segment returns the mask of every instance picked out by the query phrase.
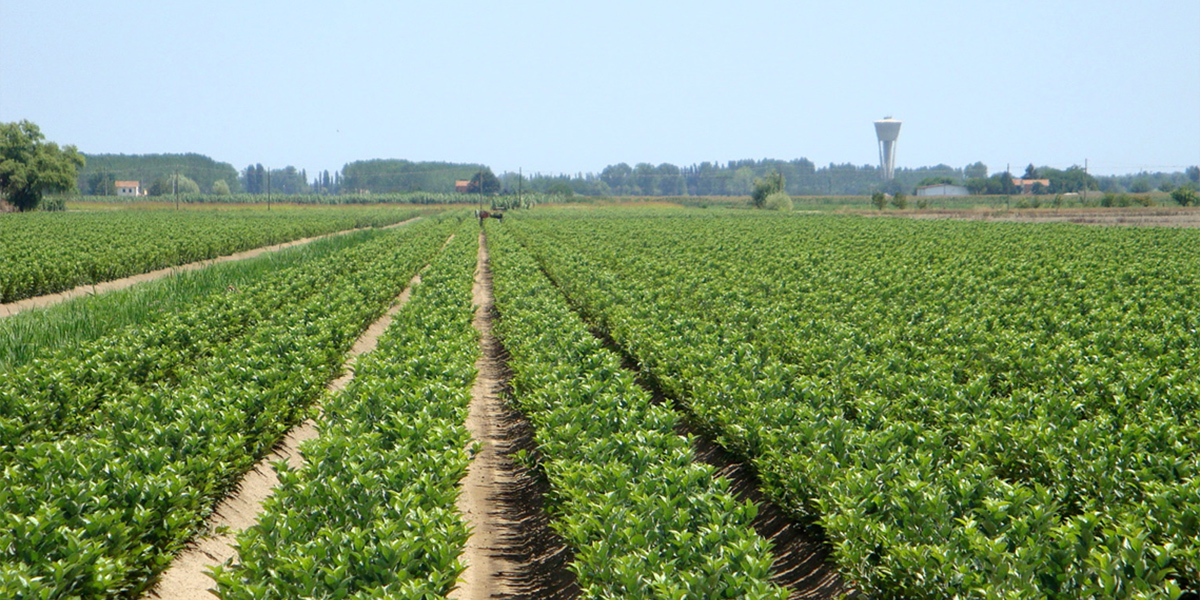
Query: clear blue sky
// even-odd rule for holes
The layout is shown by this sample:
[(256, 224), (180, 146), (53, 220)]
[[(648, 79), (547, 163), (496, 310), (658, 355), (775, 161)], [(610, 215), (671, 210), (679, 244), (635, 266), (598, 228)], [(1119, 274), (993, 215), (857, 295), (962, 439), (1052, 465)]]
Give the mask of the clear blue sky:
[(890, 114), (904, 122), (897, 151), (899, 167), (984, 161), (992, 172), (1033, 163), (1063, 168), (1088, 159), (1094, 174), (1180, 169), (1200, 162), (1200, 3), (1196, 0), (992, 2), (661, 2), (593, 1), (523, 2), (280, 1), (0, 0), (0, 121), (33, 120), (50, 139), (92, 153), (202, 153), (241, 169), (251, 163), (332, 171), (353, 160), (379, 158), (487, 163), (499, 171), (588, 173), (618, 161), (687, 164), (708, 160), (806, 157), (818, 164), (879, 162), (871, 121)]

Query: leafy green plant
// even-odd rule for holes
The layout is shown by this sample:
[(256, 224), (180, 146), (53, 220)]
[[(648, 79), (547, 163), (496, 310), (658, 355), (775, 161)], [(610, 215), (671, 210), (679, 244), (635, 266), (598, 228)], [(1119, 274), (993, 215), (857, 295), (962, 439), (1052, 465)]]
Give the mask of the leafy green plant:
[(0, 302), (7, 303), (25, 298), (63, 291), (83, 284), (92, 284), (292, 240), (359, 227), (390, 225), (418, 215), (412, 208), (385, 207), (370, 209), (294, 208), (269, 211), (255, 210), (124, 211), (0, 214)]
[[(421, 264), (425, 263), (457, 224), (454, 220), (397, 230), (294, 269), (242, 299), (235, 292), (202, 306), (181, 321), (160, 326), (151, 339), (180, 341), (156, 356), (163, 359), (181, 358), (171, 372), (160, 372), (160, 361), (142, 358), (136, 347), (114, 339), (112, 360), (101, 359), (68, 378), (55, 371), (55, 363), (36, 360), (30, 366), (45, 388), (59, 391), (25, 405), (21, 396), (6, 397), (5, 444), (0, 447), (5, 479), (0, 494), (0, 597), (102, 597), (138, 594), (186, 542), (220, 498), (295, 423), (309, 415), (309, 407), (340, 368), (345, 352), (361, 331), (381, 313)], [(105, 379), (119, 385), (118, 391), (90, 397), (73, 393)], [(117, 370), (146, 374), (141, 382), (111, 375)], [(194, 339), (200, 323), (209, 323), (212, 335)], [(243, 334), (218, 337), (221, 324)], [(268, 311), (251, 322), (243, 318), (260, 309)], [(76, 368), (70, 362), (56, 366), (63, 371)], [(225, 317), (241, 314), (230, 324)], [(118, 360), (124, 354), (136, 362)]]
[(670, 409), (653, 403), (651, 398), (621, 366), (619, 356), (603, 348), (521, 247), (499, 227), (488, 227), (497, 307), (501, 317), (496, 330), (503, 340), (514, 372), (512, 399), (534, 424), (540, 462), (553, 490), (548, 502), (554, 526), (574, 552), (571, 568), (586, 597), (657, 598), (785, 598), (788, 592), (770, 584), (771, 556), (766, 542), (749, 527), (756, 507), (737, 501), (712, 468), (696, 461), (687, 439), (675, 434), (679, 419)]
[(1200, 297), (1191, 258), (1177, 250), (1197, 244), (1195, 231), (818, 217), (780, 220), (753, 216), (706, 218), (699, 214), (644, 218), (626, 210), (619, 216), (534, 213), (505, 223), (593, 325), (609, 333), (666, 392), (688, 407), (692, 418), (732, 451), (752, 461), (771, 497), (801, 518), (816, 519), (835, 545), (841, 571), (872, 597), (937, 598), (1169, 598), (1200, 581), (1200, 440), (1197, 408), (1200, 342), (1195, 333)]
[(358, 358), (354, 378), (346, 390), (327, 399), (318, 424), (322, 436), (303, 445), (306, 464), (296, 471), (278, 464), (281, 486), (265, 505), (259, 523), (238, 535), (239, 561), (213, 569), (218, 596), (224, 599), (374, 597), (445, 598), (464, 569), (459, 557), (469, 533), (456, 508), (458, 485), (469, 463), (469, 435), (464, 426), (479, 348), (472, 322), (471, 288), (475, 263), (475, 237), (462, 231), (423, 275), (423, 280), (382, 338), (377, 349)]

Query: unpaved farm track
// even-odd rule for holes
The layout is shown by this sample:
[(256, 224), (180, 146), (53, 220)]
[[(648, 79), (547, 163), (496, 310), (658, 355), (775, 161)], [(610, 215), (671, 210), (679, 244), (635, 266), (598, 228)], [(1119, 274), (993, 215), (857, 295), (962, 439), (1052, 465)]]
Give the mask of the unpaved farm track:
[(473, 296), (476, 308), (474, 324), (481, 337), (481, 356), (476, 364), (478, 375), (472, 392), (467, 427), (479, 448), (463, 481), (458, 507), (472, 530), (462, 557), (467, 567), (451, 597), (460, 600), (485, 600), (491, 598), (561, 599), (578, 597), (579, 591), (573, 576), (566, 568), (572, 554), (549, 526), (549, 520), (542, 509), (542, 498), (548, 487), (543, 479), (516, 464), (511, 455), (520, 450), (535, 451), (532, 427), (522, 415), (508, 407), (503, 398), (511, 374), (506, 365), (507, 354), (491, 329), (496, 316), (492, 297), (492, 282), (485, 237), (481, 231)]
[[(300, 468), (304, 462), (298, 446), (302, 443), (319, 435), (314, 421), (307, 420), (292, 429), (279, 443), (271, 454), (261, 460), (237, 485), (234, 492), (219, 504), (204, 527), (210, 534), (199, 537), (176, 557), (155, 586), (143, 597), (170, 600), (211, 600), (215, 597), (209, 591), (214, 582), (206, 573), (210, 568), (231, 559), (236, 560), (237, 552), (233, 545), (239, 532), (255, 524), (265, 501), (279, 484), (277, 473), (271, 464), (285, 459), (292, 468)], [(396, 313), (407, 303), (414, 287), (422, 283), (419, 272), (394, 301), (391, 307), (360, 336), (348, 353), (343, 375), (330, 382), (326, 388), (331, 392), (341, 391), (353, 378), (353, 363), (357, 357), (375, 349), (379, 338), (387, 329)]]
[[(76, 298), (124, 289), (140, 283), (156, 280), (178, 273), (200, 269), (219, 263), (249, 259), (263, 254), (309, 243), (318, 240), (365, 230), (371, 228), (360, 228), (340, 231), (259, 248), (206, 260), (161, 269), (127, 277), (93, 284), (87, 284), (62, 292), (29, 298), (5, 304), (0, 304), (0, 318), (14, 315), (30, 309), (43, 308)], [(422, 217), (416, 217), (384, 227), (386, 229), (402, 226), (414, 222)]]

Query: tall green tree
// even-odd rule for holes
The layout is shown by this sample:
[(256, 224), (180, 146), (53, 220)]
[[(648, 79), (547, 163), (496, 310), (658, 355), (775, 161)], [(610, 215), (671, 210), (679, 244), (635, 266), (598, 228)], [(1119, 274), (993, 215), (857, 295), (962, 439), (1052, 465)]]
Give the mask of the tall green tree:
[(196, 182), (185, 175), (179, 174), (172, 174), (155, 180), (148, 189), (148, 194), (152, 196), (158, 196), (171, 195), (176, 193), (183, 194), (196, 194), (200, 192), (200, 188)]
[(81, 190), (94, 195), (104, 195), (105, 189), (95, 189), (92, 183), (96, 175), (111, 174), (114, 180), (139, 181), (145, 186), (160, 178), (169, 177), (177, 172), (195, 181), (203, 191), (209, 191), (216, 180), (225, 180), (231, 187), (231, 192), (238, 191), (238, 172), (231, 164), (217, 161), (207, 156), (195, 153), (177, 154), (149, 154), (135, 155), (113, 154), (85, 154), (86, 165), (79, 173), (77, 180)]
[(969, 179), (972, 178), (986, 179), (988, 176), (988, 169), (986, 165), (980, 161), (975, 162), (975, 163), (968, 165), (964, 168), (964, 177)]
[(26, 120), (13, 123), (0, 123), (0, 197), (23, 212), (37, 208), (45, 192), (63, 192), (76, 189), (77, 170), (83, 167), (86, 161), (73, 145), (67, 145), (60, 149), (56, 143), (44, 141), (44, 137), (37, 125)]
[(1175, 189), (1171, 194), (1172, 199), (1181, 206), (1197, 205), (1200, 201), (1200, 196), (1194, 188), (1188, 185)]
[(88, 194), (100, 196), (116, 196), (116, 178), (111, 172), (99, 172), (92, 175), (88, 180)]
[(764, 208), (767, 197), (775, 193), (783, 191), (785, 186), (785, 181), (783, 176), (779, 171), (767, 174), (764, 178), (754, 180), (752, 196), (751, 197), (752, 204), (757, 208)]
[(500, 181), (490, 169), (485, 167), (477, 172), (471, 179), (467, 189), (468, 193), (479, 194), (482, 187), (482, 193), (487, 194), (494, 194), (499, 193), (501, 186)]

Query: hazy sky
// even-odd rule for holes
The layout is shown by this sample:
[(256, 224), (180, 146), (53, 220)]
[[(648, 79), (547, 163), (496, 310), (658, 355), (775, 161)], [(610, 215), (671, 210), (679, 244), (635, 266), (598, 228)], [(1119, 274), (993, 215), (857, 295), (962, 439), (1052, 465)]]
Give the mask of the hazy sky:
[(526, 2), (276, 1), (0, 0), (0, 121), (33, 120), (50, 139), (92, 153), (200, 152), (243, 169), (249, 163), (332, 171), (353, 160), (375, 158), (483, 162), (498, 171), (593, 173), (614, 162), (689, 163), (746, 158), (807, 158), (818, 164), (879, 162), (872, 121), (890, 114), (904, 122), (897, 149), (898, 167), (985, 162), (993, 172), (1033, 163), (1063, 168), (1088, 159), (1094, 174), (1180, 169), (1200, 162), (1200, 0), (981, 2), (728, 2), (582, 1)]

